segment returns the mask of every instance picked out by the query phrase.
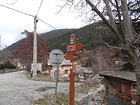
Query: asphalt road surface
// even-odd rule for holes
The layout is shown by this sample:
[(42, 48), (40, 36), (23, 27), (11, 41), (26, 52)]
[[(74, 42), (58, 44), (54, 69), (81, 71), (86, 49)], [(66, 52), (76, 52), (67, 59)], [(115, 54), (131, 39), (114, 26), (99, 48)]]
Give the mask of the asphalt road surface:
[[(47, 82), (28, 80), (24, 74), (24, 71), (20, 71), (18, 72), (14, 72), (10, 73), (0, 74), (0, 105), (34, 105), (33, 102), (33, 100), (36, 100), (42, 98), (46, 93), (53, 94), (55, 89), (55, 82)], [(68, 92), (69, 84), (70, 83), (58, 83), (58, 92)]]

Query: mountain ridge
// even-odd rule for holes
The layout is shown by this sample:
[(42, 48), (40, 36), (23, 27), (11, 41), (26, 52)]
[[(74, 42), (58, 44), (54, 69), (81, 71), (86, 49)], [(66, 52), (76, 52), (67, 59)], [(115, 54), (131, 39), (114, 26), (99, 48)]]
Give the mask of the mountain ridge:
[[(46, 41), (47, 48), (49, 52), (54, 49), (59, 49), (65, 52), (66, 50), (66, 46), (69, 45), (69, 37), (73, 32), (76, 36), (76, 43), (81, 43), (85, 46), (83, 47), (87, 49), (92, 49), (96, 47), (96, 46), (101, 44), (102, 43), (102, 39), (111, 44), (113, 43), (114, 44), (116, 43), (115, 40), (111, 40), (114, 39), (115, 39), (115, 37), (110, 29), (102, 22), (95, 22), (97, 23), (93, 23), (89, 25), (82, 27), (78, 29), (59, 29), (50, 31), (45, 33), (39, 34), (39, 36), (45, 39), (46, 39), (47, 43)], [(13, 50), (15, 49), (18, 44), (22, 39), (21, 40), (15, 43), (10, 46), (8, 46), (8, 50), (12, 51)], [(103, 37), (101, 40), (101, 36)]]

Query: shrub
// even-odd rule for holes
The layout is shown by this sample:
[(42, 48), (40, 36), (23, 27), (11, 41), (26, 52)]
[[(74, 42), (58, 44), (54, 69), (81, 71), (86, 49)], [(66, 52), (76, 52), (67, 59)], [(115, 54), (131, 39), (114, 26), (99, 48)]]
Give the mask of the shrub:
[(0, 69), (4, 69), (5, 67), (5, 65), (4, 64), (0, 64)]
[(4, 67), (8, 69), (15, 69), (17, 67), (8, 60), (7, 63), (6, 61)]

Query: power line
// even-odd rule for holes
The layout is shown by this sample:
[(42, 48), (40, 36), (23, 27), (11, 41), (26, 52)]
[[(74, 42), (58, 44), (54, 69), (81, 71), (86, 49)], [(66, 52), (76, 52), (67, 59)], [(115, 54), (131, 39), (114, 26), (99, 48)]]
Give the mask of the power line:
[(35, 17), (33, 15), (20, 11), (9, 7), (1, 4), (0, 5), (1, 6), (6, 8), (17, 12), (28, 16)]
[[(28, 16), (35, 17), (33, 15), (26, 13), (22, 11), (17, 10), (4, 5), (0, 4), (0, 6), (1, 6), (14, 11)], [(37, 17), (38, 21), (39, 19), (40, 21), (54, 29), (57, 29), (48, 23)], [(42, 0), (37, 13), (38, 14), (40, 9), (43, 2), (43, 0)]]
[(44, 21), (37, 17), (37, 19), (44, 23), (45, 24), (56, 30), (57, 29), (48, 23)]
[(42, 0), (39, 7), (37, 12), (36, 15), (37, 16), (42, 5), (43, 1), (44, 0)]
[[(37, 19), (44, 23), (45, 24), (51, 27), (51, 28), (56, 29), (56, 28), (44, 21), (37, 17)], [(36, 16), (37, 16), (42, 5), (43, 1), (44, 0), (42, 0), (38, 9)]]

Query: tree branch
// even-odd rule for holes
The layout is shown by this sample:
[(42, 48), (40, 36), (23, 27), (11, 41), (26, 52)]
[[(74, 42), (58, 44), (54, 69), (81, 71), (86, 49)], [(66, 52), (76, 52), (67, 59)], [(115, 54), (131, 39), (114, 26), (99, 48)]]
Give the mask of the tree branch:
[(112, 23), (112, 26), (115, 30), (118, 34), (119, 33), (116, 26), (115, 21), (112, 15), (110, 6), (108, 0), (104, 0), (104, 1), (106, 5), (108, 15), (110, 19), (111, 25)]
[(95, 11), (97, 13), (108, 26), (113, 32), (116, 36), (119, 41), (124, 43), (124, 41), (120, 36), (120, 35), (116, 30), (116, 28), (115, 30), (113, 26), (112, 28), (112, 26), (109, 22), (102, 14), (96, 7), (93, 3), (90, 2), (90, 0), (85, 0), (90, 6), (94, 12)]
[(58, 10), (56, 14), (60, 13), (63, 8), (68, 4), (66, 2), (63, 6), (60, 6), (59, 12)]
[(121, 47), (118, 47), (109, 45), (108, 43), (103, 41), (103, 42), (106, 46), (111, 48), (120, 50), (124, 48)]
[(113, 0), (108, 0), (112, 5), (112, 6), (116, 8), (116, 5), (111, 1)]
[(117, 10), (118, 14), (119, 23), (120, 29), (120, 34), (123, 35), (123, 30), (121, 20), (121, 16), (119, 7), (118, 2), (119, 1), (115, 0)]

